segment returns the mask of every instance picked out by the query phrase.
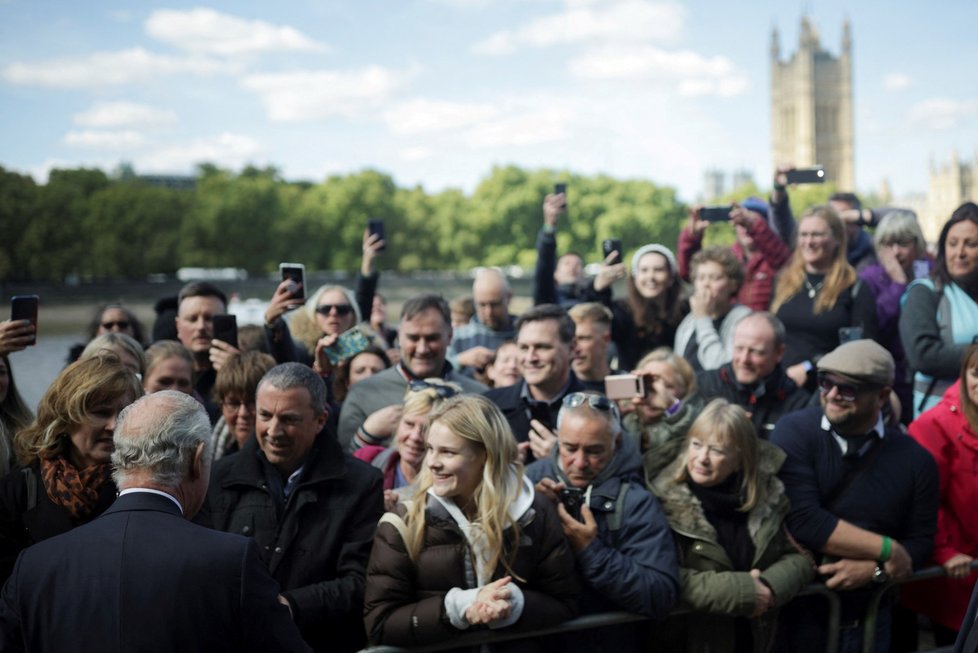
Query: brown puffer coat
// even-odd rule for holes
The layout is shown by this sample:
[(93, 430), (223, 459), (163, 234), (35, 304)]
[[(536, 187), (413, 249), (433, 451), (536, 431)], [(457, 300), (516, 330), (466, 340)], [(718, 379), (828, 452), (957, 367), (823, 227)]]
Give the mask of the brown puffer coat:
[[(415, 564), (409, 557), (400, 533), (389, 523), (381, 523), (377, 530), (367, 572), (365, 600), (365, 623), (370, 643), (400, 646), (416, 646), (449, 640), (463, 633), (451, 625), (444, 606), (445, 595), (454, 587), (466, 589), (476, 586), (471, 572), (466, 574), (466, 558), (469, 554), (469, 547), (464, 535), (446, 509), (434, 498), (428, 497), (423, 544)], [(524, 611), (518, 621), (501, 631), (530, 631), (565, 621), (575, 616), (580, 588), (573, 555), (564, 537), (559, 519), (551, 502), (537, 494), (531, 506), (518, 521), (522, 532), (513, 570), (525, 599)], [(493, 581), (509, 574), (500, 563), (492, 576)], [(507, 529), (503, 539), (508, 545), (511, 534)]]

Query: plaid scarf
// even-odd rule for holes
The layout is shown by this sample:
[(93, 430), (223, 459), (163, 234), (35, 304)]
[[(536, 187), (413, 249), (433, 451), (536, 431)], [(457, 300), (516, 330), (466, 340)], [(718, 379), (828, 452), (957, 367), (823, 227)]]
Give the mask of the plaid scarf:
[(111, 474), (111, 467), (109, 463), (97, 464), (78, 470), (63, 456), (52, 459), (40, 459), (41, 477), (48, 496), (52, 502), (65, 508), (75, 521), (82, 521), (90, 515), (98, 500), (100, 488), (109, 481)]

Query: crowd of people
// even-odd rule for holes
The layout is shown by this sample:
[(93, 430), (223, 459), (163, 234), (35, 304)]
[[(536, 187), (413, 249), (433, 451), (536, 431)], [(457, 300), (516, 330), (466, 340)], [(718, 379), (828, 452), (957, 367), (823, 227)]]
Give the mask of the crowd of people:
[[(234, 343), (215, 338), (214, 318), (229, 311), (225, 291), (209, 282), (188, 282), (173, 303), (161, 302), (150, 342), (134, 312), (121, 303), (105, 304), (34, 411), (22, 401), (9, 363), (36, 335), (29, 320), (0, 324), (0, 650), (355, 651), (370, 644), (421, 646), (447, 642), (467, 632), (532, 633), (590, 613), (629, 612), (645, 619), (518, 641), (517, 647), (541, 650), (692, 651), (823, 651), (836, 634), (839, 651), (861, 651), (867, 623), (878, 652), (917, 650), (917, 624), (928, 622), (936, 643), (975, 652), (973, 589), (976, 583), (978, 462), (978, 205), (966, 202), (949, 217), (931, 256), (913, 212), (897, 209), (867, 210), (848, 192), (793, 217), (780, 170), (770, 200), (748, 197), (728, 211), (736, 241), (730, 246), (702, 246), (714, 222), (694, 206), (677, 244), (643, 243), (626, 263), (618, 245), (590, 278), (579, 253), (557, 253), (557, 235), (568, 200), (562, 192), (544, 198), (532, 307), (515, 315), (509, 281), (498, 268), (478, 271), (468, 298), (425, 292), (404, 300), (396, 328), (389, 325), (374, 260), (384, 241), (365, 232), (362, 266), (354, 287), (305, 288), (290, 278), (275, 288), (261, 326), (241, 328)], [(939, 578), (902, 585), (883, 595), (875, 620), (863, 621), (878, 592), (931, 565), (943, 568)], [(801, 590), (815, 581), (838, 594), (841, 624), (830, 632), (825, 597)]]

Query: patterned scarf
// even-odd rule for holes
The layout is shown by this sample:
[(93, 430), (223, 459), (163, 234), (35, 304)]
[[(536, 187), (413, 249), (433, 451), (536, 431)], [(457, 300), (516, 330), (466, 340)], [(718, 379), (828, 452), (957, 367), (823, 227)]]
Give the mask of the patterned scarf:
[(75, 521), (82, 521), (90, 515), (98, 501), (100, 488), (109, 481), (111, 474), (111, 467), (109, 463), (98, 464), (87, 467), (79, 471), (69, 461), (62, 457), (51, 459), (40, 459), (41, 477), (48, 496), (52, 502), (65, 508)]

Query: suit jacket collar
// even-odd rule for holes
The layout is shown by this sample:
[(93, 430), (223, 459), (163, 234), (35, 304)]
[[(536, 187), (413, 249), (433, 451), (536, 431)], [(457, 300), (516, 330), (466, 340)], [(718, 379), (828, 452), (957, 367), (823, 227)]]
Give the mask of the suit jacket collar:
[(183, 516), (178, 507), (173, 501), (165, 497), (153, 493), (137, 492), (127, 494), (123, 496), (119, 496), (103, 515), (129, 511), (153, 511), (164, 512), (182, 518)]

